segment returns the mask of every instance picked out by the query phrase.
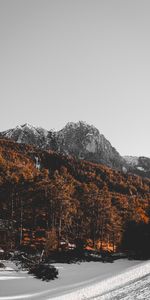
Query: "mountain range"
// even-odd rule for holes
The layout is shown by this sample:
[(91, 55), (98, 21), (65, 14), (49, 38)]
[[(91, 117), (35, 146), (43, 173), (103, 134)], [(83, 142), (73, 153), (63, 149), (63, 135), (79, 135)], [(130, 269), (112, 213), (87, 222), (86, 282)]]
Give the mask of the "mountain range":
[(145, 177), (150, 177), (150, 158), (146, 157), (121, 156), (119, 153), (111, 144), (99, 130), (92, 125), (90, 125), (82, 121), (75, 123), (71, 122), (67, 123), (65, 127), (58, 131), (48, 130), (28, 124), (27, 123), (23, 125), (4, 131), (0, 133), (0, 138), (6, 138), (11, 139), (17, 142), (17, 143), (21, 143), (33, 145), (43, 150), (52, 150), (57, 152), (61, 154), (72, 156), (76, 158), (96, 163), (99, 163), (107, 166), (124, 172), (125, 173), (129, 172)]

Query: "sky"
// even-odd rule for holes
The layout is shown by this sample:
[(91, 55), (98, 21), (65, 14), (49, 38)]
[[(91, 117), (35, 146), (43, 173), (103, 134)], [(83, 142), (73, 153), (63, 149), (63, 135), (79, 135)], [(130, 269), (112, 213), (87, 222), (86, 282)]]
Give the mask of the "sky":
[(150, 12), (150, 0), (0, 0), (0, 122), (0, 131), (8, 129), (26, 123), (46, 128), (59, 130), (68, 122), (74, 122), (82, 120), (98, 128), (118, 151), (122, 155), (133, 155), (150, 156), (150, 140), (149, 136), (150, 122)]

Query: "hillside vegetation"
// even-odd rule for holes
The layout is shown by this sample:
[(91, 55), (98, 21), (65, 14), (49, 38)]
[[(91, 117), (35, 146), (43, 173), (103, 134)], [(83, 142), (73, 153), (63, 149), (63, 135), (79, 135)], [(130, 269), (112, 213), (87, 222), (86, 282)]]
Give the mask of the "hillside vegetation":
[[(91, 247), (113, 249), (113, 250), (121, 248), (129, 250), (134, 250), (133, 241), (136, 237), (136, 244), (140, 252), (143, 246), (147, 249), (147, 243), (150, 236), (149, 229), (150, 180), (146, 179), (130, 174), (125, 174), (102, 165), (79, 160), (51, 151), (43, 151), (32, 146), (1, 139), (0, 142), (0, 219), (9, 224), (9, 235), (14, 247), (29, 247), (39, 249), (55, 250), (62, 247), (62, 240), (81, 248), (86, 245)], [(134, 236), (138, 229), (138, 237)]]

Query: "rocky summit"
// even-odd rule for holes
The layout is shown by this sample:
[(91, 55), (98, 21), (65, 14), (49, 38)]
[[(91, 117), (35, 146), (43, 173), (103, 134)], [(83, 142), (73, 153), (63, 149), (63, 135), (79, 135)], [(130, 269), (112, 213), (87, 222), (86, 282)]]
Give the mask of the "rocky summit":
[(150, 158), (140, 157), (139, 158), (130, 156), (122, 157), (118, 152), (105, 137), (104, 135), (99, 132), (99, 130), (92, 125), (90, 125), (82, 121), (76, 123), (72, 122), (67, 123), (66, 126), (59, 131), (49, 130), (44, 129), (40, 127), (33, 126), (29, 124), (25, 124), (6, 131), (0, 133), (0, 138), (8, 138), (13, 140), (19, 143), (23, 143), (33, 145), (42, 149), (49, 150), (53, 150), (63, 154), (72, 156), (76, 158), (106, 165), (112, 168), (120, 170), (124, 172), (124, 173), (129, 172), (134, 173), (138, 175), (146, 177), (150, 177)]

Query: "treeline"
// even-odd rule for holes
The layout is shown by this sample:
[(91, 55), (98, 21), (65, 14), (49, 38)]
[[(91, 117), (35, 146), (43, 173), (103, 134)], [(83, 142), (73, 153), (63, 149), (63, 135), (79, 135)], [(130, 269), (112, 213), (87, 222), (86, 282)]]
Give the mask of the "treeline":
[[(39, 249), (55, 250), (60, 248), (67, 244), (74, 245), (81, 248), (87, 246), (97, 248), (112, 250), (123, 249), (126, 251), (135, 252), (138, 248), (140, 253), (147, 248), (147, 241), (149, 234), (149, 213), (150, 191), (150, 181), (134, 175), (121, 173), (104, 166), (90, 163), (65, 156), (60, 155), (57, 153), (38, 150), (31, 146), (13, 143), (9, 141), (1, 140), (0, 143), (0, 219), (6, 220), (10, 221), (9, 233), (13, 242), (14, 247), (29, 247)], [(131, 242), (137, 237), (135, 244)], [(38, 168), (36, 163), (38, 159)]]

